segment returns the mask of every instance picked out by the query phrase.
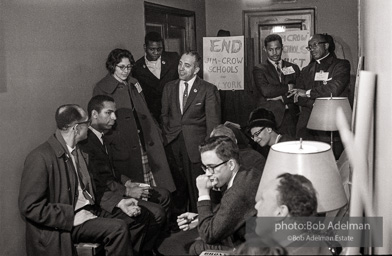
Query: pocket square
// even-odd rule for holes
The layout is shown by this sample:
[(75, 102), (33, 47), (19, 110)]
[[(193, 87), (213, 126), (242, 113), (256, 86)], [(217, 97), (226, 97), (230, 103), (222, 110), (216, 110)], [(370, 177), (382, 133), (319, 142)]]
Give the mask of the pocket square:
[(194, 105), (201, 105), (203, 103), (197, 103)]

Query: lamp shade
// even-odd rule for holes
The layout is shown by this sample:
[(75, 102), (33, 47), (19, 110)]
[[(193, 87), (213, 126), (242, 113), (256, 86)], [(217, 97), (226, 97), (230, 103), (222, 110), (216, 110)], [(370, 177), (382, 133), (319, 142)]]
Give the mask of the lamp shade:
[(351, 123), (352, 111), (347, 97), (327, 97), (323, 98), (316, 98), (307, 126), (308, 129), (326, 131), (337, 131), (338, 129), (336, 123), (336, 112), (339, 107), (342, 108), (344, 115), (349, 123)]
[(324, 142), (308, 141), (290, 141), (276, 144), (272, 146), (267, 159), (257, 193), (259, 194), (265, 186), (275, 179), (281, 174), (286, 173), (303, 175), (311, 181), (317, 193), (318, 205), (317, 212), (326, 212), (335, 210), (340, 208), (347, 204), (347, 198), (343, 187), (342, 182), (330, 145)]

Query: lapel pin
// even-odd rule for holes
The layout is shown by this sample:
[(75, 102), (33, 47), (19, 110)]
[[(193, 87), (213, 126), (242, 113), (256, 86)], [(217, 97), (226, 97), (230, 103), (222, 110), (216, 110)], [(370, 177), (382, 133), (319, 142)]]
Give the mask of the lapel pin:
[(197, 89), (194, 89), (194, 92), (197, 93)]
[(143, 65), (143, 68), (146, 68), (146, 65)]
[(165, 61), (162, 61), (162, 64), (166, 64)]

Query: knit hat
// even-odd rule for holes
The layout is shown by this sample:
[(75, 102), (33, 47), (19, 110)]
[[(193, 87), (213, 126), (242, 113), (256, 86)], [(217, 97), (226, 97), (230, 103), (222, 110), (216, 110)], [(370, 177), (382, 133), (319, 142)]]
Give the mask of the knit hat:
[(274, 113), (264, 108), (257, 108), (251, 112), (248, 122), (248, 131), (255, 127), (269, 127), (273, 129), (276, 129), (276, 125)]

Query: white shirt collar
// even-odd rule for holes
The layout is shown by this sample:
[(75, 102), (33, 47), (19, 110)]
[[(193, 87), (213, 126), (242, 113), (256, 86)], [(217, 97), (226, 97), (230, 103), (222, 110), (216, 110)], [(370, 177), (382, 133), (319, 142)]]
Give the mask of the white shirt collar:
[(103, 133), (102, 133), (98, 131), (94, 128), (91, 126), (89, 126), (89, 128), (98, 138), (103, 145), (103, 138), (102, 140)]
[(238, 172), (238, 169), (231, 178), (229, 182), (228, 183), (227, 189), (228, 189), (233, 185), (234, 179)]
[(316, 60), (316, 61), (319, 65), (321, 61), (322, 60), (329, 56), (330, 53), (327, 54), (327, 55), (321, 58)]
[(161, 56), (155, 61), (150, 61), (147, 59), (147, 55), (145, 52), (145, 56), (144, 56), (146, 64), (149, 65), (147, 64), (156, 65), (156, 63), (161, 62)]
[(183, 85), (186, 81), (188, 84), (188, 91), (190, 91), (190, 89), (192, 86), (197, 76), (196, 74), (195, 76), (188, 81), (181, 80), (181, 85)]
[[(275, 66), (276, 66), (276, 62), (273, 61), (268, 58), (269, 63), (270, 62)], [(279, 61), (276, 61), (279, 63), (280, 67), (282, 67), (282, 63), (283, 65), (282, 60), (281, 58)]]

